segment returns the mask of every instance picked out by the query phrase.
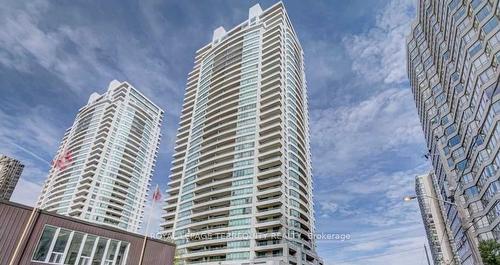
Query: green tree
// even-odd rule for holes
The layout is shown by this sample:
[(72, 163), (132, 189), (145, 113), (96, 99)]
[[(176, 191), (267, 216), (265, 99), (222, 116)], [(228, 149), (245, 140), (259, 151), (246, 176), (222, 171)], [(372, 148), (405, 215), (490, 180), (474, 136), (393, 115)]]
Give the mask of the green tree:
[(494, 240), (486, 240), (480, 242), (479, 247), (480, 252), (484, 265), (500, 265), (500, 243)]

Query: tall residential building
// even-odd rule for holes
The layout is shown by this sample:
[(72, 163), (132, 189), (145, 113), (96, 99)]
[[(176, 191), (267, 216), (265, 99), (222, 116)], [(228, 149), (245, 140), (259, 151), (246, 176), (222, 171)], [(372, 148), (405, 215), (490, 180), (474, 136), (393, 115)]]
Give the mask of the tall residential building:
[(24, 166), (21, 162), (13, 158), (8, 157), (4, 155), (0, 155), (0, 200), (9, 200), (22, 173)]
[(432, 162), (438, 185), (437, 191), (441, 199), (454, 201), (456, 206), (447, 204), (443, 212), (453, 237), (462, 264), (481, 264), (478, 246), (480, 240), (493, 239), (500, 240), (500, 189), (499, 174), (500, 160), (499, 151), (500, 125), (496, 124), (500, 116), (500, 89), (498, 88), (500, 49), (499, 0), (474, 0), (470, 1), (456, 0), (420, 0), (418, 14), (407, 43), (408, 74), (429, 151), (428, 155)]
[(458, 262), (456, 262), (453, 242), (450, 239), (452, 231), (448, 230), (442, 212), (443, 203), (436, 199), (438, 195), (436, 191), (436, 185), (433, 172), (425, 175), (417, 176), (415, 182), (415, 189), (421, 212), (424, 226), (426, 231), (428, 241), (433, 260), (433, 265), (458, 265)]
[(263, 11), (258, 4), (250, 8), (248, 20), (228, 31), (221, 27), (215, 29), (212, 41), (196, 52), (194, 69), (188, 75), (187, 85), (173, 159), (162, 229), (165, 236), (172, 236), (176, 241), (180, 257), (187, 264), (322, 264), (315, 251), (313, 202), (307, 89), (304, 71), (303, 51), (284, 7), (280, 2)]
[(80, 109), (73, 124), (65, 133), (44, 186), (38, 205), (43, 209), (97, 223), (104, 224), (134, 232), (138, 231), (141, 226), (145, 203), (158, 151), (163, 110), (156, 105), (128, 83), (114, 80), (110, 84), (107, 92), (101, 95), (93, 93), (85, 106)]

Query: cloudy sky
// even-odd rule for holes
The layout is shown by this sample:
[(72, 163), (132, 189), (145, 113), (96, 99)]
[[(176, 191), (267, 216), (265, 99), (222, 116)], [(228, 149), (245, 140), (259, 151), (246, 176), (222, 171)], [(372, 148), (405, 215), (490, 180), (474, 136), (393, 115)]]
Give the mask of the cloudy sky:
[[(319, 240), (318, 251), (328, 264), (396, 264), (423, 265), (425, 238), (417, 204), (401, 202), (402, 197), (413, 192), (415, 176), (429, 170), (429, 164), (421, 157), (426, 149), (405, 72), (405, 38), (415, 11), (414, 0), (339, 0), (335, 1), (285, 1), (285, 5), (304, 48), (309, 89), (317, 228), (318, 232), (345, 233), (352, 237), (347, 241)], [(222, 25), (228, 30), (247, 18), (248, 10), (257, 1), (170, 1), (164, 0), (122, 1), (31, 1), (1, 0), (0, 21), (0, 152), (18, 158), (27, 165), (13, 197), (14, 201), (33, 205), (37, 197), (58, 144), (66, 128), (71, 125), (79, 107), (85, 104), (90, 94), (95, 91), (102, 93), (112, 79), (127, 80), (167, 111), (160, 154), (153, 182), (166, 189), (170, 161), (187, 74), (191, 70), (195, 50), (208, 42), (214, 29)], [(263, 8), (271, 6), (273, 1), (259, 1)], [(159, 206), (154, 211), (156, 224), (159, 220)]]

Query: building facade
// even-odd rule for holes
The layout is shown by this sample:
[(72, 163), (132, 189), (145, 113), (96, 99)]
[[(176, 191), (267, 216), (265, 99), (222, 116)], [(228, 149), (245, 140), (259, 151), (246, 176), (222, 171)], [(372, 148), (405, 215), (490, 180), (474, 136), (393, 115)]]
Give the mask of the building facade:
[(489, 239), (500, 240), (500, 188), (499, 175), (500, 157), (498, 153), (500, 132), (500, 127), (497, 123), (500, 117), (500, 100), (498, 85), (500, 51), (499, 0), (440, 0), (436, 1), (420, 0), (418, 4), (418, 14), (407, 43), (408, 69), (409, 79), (429, 151), (428, 155), (433, 165), (439, 198), (454, 201), (456, 206), (447, 204), (442, 211), (451, 232), (461, 264), (481, 264), (478, 248), (479, 241)]
[(38, 203), (38, 207), (61, 214), (136, 232), (141, 226), (145, 203), (158, 152), (163, 111), (128, 83), (115, 81), (111, 82), (106, 93), (101, 95), (94, 93), (90, 96), (88, 104), (80, 109), (73, 124), (66, 132), (58, 150)]
[(15, 159), (8, 157), (4, 155), (0, 155), (0, 200), (9, 200), (22, 173), (24, 166), (21, 162)]
[(146, 238), (142, 235), (103, 225), (99, 225), (81, 220), (37, 209), (33, 212), (33, 208), (22, 205), (8, 202), (0, 201), (0, 265), (62, 264), (75, 265), (128, 265), (132, 264), (153, 265), (172, 265), (176, 246), (170, 243), (150, 238)]
[(436, 199), (438, 195), (436, 191), (437, 183), (435, 183), (433, 172), (425, 175), (417, 176), (415, 182), (415, 189), (428, 241), (434, 265), (459, 265), (458, 261), (455, 256), (454, 242), (450, 240), (451, 236), (451, 231), (447, 228), (445, 220), (442, 213), (443, 203)]
[(250, 8), (248, 19), (228, 32), (220, 26), (214, 32), (212, 41), (197, 51), (193, 70), (189, 73), (172, 166), (162, 226), (163, 236), (174, 237), (178, 246), (178, 252), (185, 264), (322, 264), (315, 251), (314, 231), (315, 227), (312, 194), (312, 176), (308, 118), (308, 101), (302, 48), (284, 7), (280, 2), (263, 11), (258, 4)]

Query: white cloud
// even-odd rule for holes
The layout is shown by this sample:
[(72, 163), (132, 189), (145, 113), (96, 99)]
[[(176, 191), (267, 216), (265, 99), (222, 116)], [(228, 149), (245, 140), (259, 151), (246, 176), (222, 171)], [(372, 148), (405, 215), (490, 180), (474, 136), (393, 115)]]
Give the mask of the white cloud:
[[(8, 67), (25, 72), (30, 72), (34, 62), (64, 82), (77, 93), (83, 94), (87, 91), (97, 89), (88, 85), (97, 84), (99, 93), (108, 82), (114, 79), (121, 79), (129, 82), (151, 98), (168, 113), (177, 115), (182, 102), (176, 99), (182, 98), (184, 90), (173, 81), (164, 60), (157, 54), (153, 46), (146, 45), (126, 30), (112, 33), (104, 30), (97, 31), (93, 28), (82, 25), (62, 23), (56, 27), (50, 27), (42, 26), (42, 22), (54, 7), (47, 1), (36, 1), (21, 8), (8, 8), (10, 12), (0, 12), (0, 63)], [(116, 34), (120, 34), (121, 38), (116, 38)]]
[(415, 0), (393, 0), (387, 4), (383, 12), (377, 15), (375, 27), (365, 34), (346, 36), (343, 41), (346, 48), (353, 61), (352, 68), (366, 83), (374, 82), (395, 83), (400, 83), (406, 81), (406, 49), (405, 51), (406, 37), (410, 30), (410, 25), (415, 15)]
[(21, 177), (18, 182), (10, 200), (14, 202), (20, 203), (25, 205), (34, 206), (37, 201), (42, 189), (42, 183), (39, 183), (31, 181), (26, 177)]
[[(63, 52), (63, 46), (65, 42), (65, 36), (64, 32), (57, 30), (52, 31), (44, 30), (40, 27), (40, 21), (43, 17), (50, 6), (48, 2), (44, 1), (35, 1), (21, 9), (8, 8), (9, 12), (2, 12), (2, 17), (0, 20), (0, 46), (4, 51), (0, 61), (6, 66), (22, 71), (29, 72), (33, 70), (30, 67), (30, 62), (36, 62), (41, 66), (61, 78), (78, 91), (82, 89), (81, 74), (90, 74), (82, 67), (78, 65), (79, 59), (75, 56), (71, 56)], [(80, 75), (75, 75), (77, 71)]]
[[(420, 223), (402, 227), (382, 229), (376, 231), (363, 233), (358, 233), (351, 235), (351, 239), (346, 241), (332, 241), (320, 242), (320, 248), (322, 252), (326, 252), (327, 255), (334, 254), (335, 258), (330, 258), (326, 260), (326, 264), (412, 264), (419, 265), (421, 255), (423, 252), (423, 246), (426, 242), (422, 225)], [(416, 257), (418, 257), (418, 262), (415, 261)]]
[(337, 211), (339, 207), (337, 203), (336, 203), (332, 200), (329, 200), (325, 201), (319, 201), (319, 203), (320, 209), (323, 214), (323, 216), (328, 217), (329, 214), (333, 214)]
[(373, 160), (388, 152), (410, 145), (423, 143), (423, 136), (413, 102), (410, 90), (387, 89), (355, 105), (343, 107), (312, 111), (311, 116), (312, 147), (314, 158), (315, 174), (320, 177), (334, 175), (350, 171), (362, 171), (364, 162)]
[(386, 246), (381, 242), (374, 241), (370, 241), (368, 242), (364, 242), (357, 244), (356, 244), (348, 249), (350, 251), (357, 251), (361, 252), (372, 251)]
[[(47, 154), (51, 158), (58, 145), (58, 141), (62, 136), (65, 129), (57, 127), (55, 119), (50, 117), (56, 117), (51, 109), (44, 107), (33, 107), (25, 113), (19, 114), (9, 114), (3, 110), (0, 110), (0, 150), (15, 156), (20, 155), (26, 156), (48, 163)], [(36, 150), (36, 153), (30, 150)]]
[(349, 219), (351, 224), (343, 229), (353, 229), (353, 226), (359, 226), (375, 228), (400, 227), (420, 223), (421, 218), (418, 209), (417, 204), (404, 202), (402, 198), (407, 195), (414, 194), (414, 180), (416, 175), (419, 175), (429, 170), (429, 165), (423, 162), (422, 164), (412, 169), (390, 173), (376, 173), (369, 175), (352, 175), (347, 178), (340, 179), (338, 178), (333, 182), (337, 185), (320, 189), (314, 196), (319, 206), (318, 215), (333, 219)]
[(64, 129), (58, 127), (53, 119), (47, 117), (55, 117), (49, 109), (42, 107), (34, 107), (26, 113), (16, 115), (8, 114), (0, 109), (0, 151), (1, 153), (19, 160), (25, 165), (23, 172), (17, 184), (13, 194), (11, 200), (21, 203), (33, 206), (40, 194), (43, 182), (46, 178), (50, 167), (50, 161), (58, 146), (58, 140), (64, 132)]
[(339, 80), (347, 74), (350, 70), (344, 66), (349, 63), (345, 55), (343, 47), (334, 43), (329, 42), (325, 40), (314, 40), (306, 39), (304, 45), (305, 66), (307, 73), (307, 79), (322, 84), (326, 81)]
[[(333, 225), (320, 219), (321, 229), (335, 229), (338, 223), (344, 231), (352, 232), (352, 240), (344, 242), (319, 242), (320, 253), (324, 256), (327, 264), (369, 264), (374, 265), (397, 264), (420, 265), (425, 239), (418, 207), (415, 203), (403, 203), (402, 196), (414, 193), (414, 176), (429, 170), (429, 165), (420, 160), (420, 149), (424, 149), (424, 140), (411, 92), (407, 87), (405, 39), (414, 16), (414, 0), (391, 0), (376, 16), (375, 26), (369, 30), (360, 34), (343, 37), (343, 45), (351, 62), (351, 69), (357, 78), (346, 84), (349, 89), (339, 88), (347, 94), (359, 94), (358, 98), (345, 96), (341, 106), (332, 106), (322, 109), (312, 109), (311, 114), (312, 147), (315, 175), (323, 183), (336, 183), (331, 186), (320, 186), (316, 191), (315, 197), (318, 204), (318, 214), (333, 221)], [(335, 203), (335, 211), (330, 211), (330, 206)]]

